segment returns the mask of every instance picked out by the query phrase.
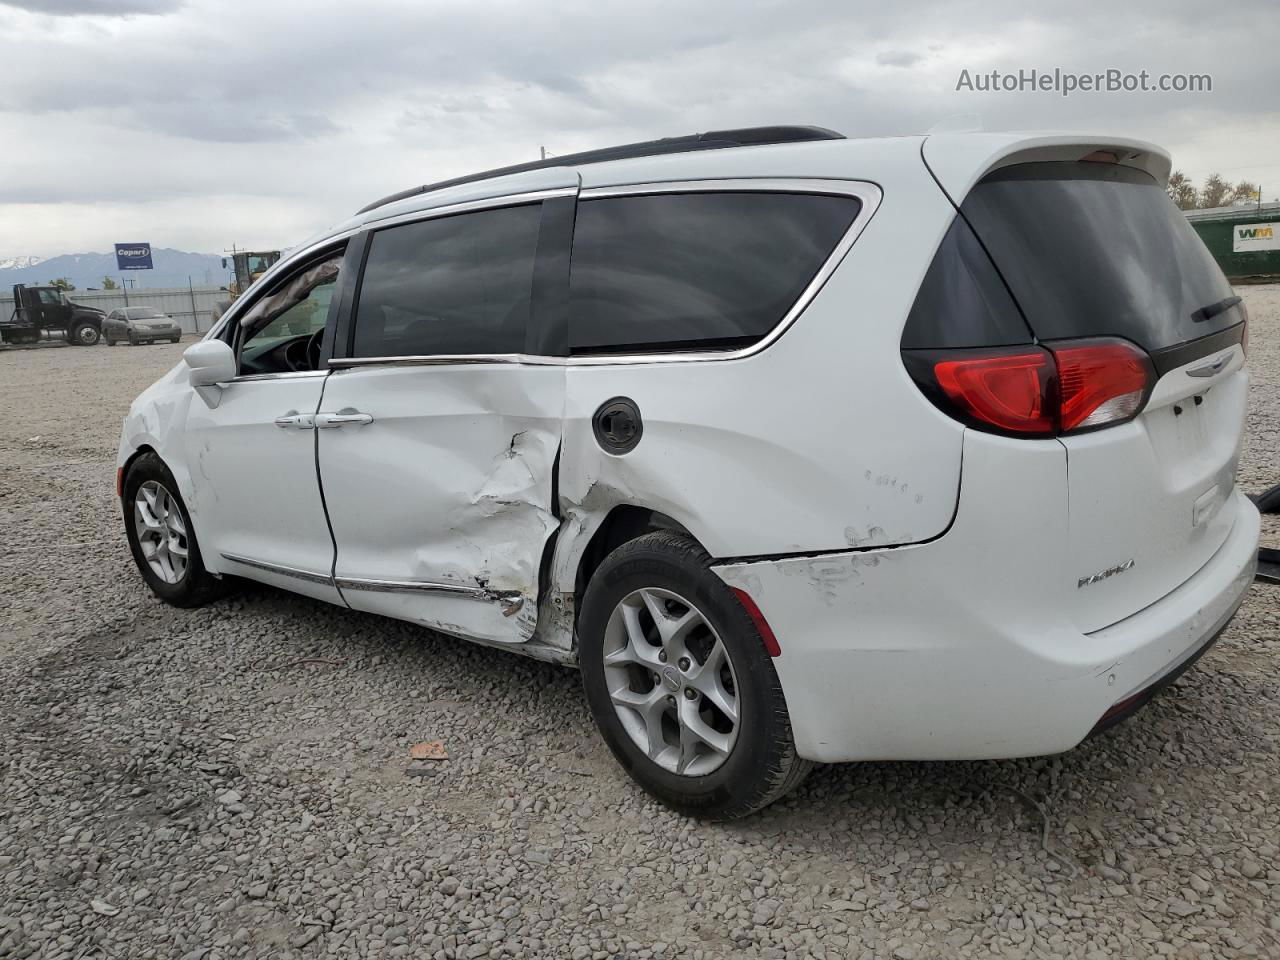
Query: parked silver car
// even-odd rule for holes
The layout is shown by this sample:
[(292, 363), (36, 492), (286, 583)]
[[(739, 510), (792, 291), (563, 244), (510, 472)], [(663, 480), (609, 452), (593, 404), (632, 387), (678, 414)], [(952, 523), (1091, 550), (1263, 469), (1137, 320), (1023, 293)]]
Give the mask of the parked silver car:
[(131, 345), (165, 339), (178, 343), (182, 332), (178, 322), (152, 307), (127, 307), (110, 312), (103, 323), (103, 335), (108, 346), (114, 346), (117, 341), (128, 341)]

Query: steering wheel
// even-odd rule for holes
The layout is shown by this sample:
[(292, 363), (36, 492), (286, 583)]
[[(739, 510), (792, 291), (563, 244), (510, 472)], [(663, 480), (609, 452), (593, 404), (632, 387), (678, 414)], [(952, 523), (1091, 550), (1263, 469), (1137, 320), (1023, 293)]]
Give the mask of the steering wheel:
[(306, 356), (309, 370), (318, 370), (320, 366), (321, 348), (323, 337), (325, 330), (322, 328), (309, 337), (306, 344)]

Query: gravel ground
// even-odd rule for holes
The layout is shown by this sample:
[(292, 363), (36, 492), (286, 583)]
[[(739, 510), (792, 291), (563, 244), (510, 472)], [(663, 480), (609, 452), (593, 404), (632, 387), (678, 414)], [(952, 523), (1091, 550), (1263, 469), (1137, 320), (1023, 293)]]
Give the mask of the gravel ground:
[[(745, 822), (706, 826), (653, 804), (617, 769), (593, 730), (575, 673), (259, 587), (197, 612), (167, 608), (147, 595), (126, 551), (112, 481), (118, 424), (132, 396), (178, 358), (181, 345), (135, 348), (48, 348), (0, 351), (0, 682), (0, 957), (287, 957), (348, 956), (608, 958), (1050, 956), (1280, 956), (1280, 620), (1276, 587), (1257, 585), (1221, 644), (1149, 708), (1111, 733), (1057, 758), (977, 763), (867, 764), (821, 768), (788, 800)], [(1248, 287), (1255, 382), (1241, 483), (1253, 491), (1280, 480), (1280, 287)], [(449, 760), (411, 763), (410, 744), (442, 738)], [(1280, 541), (1274, 517), (1265, 537)]]

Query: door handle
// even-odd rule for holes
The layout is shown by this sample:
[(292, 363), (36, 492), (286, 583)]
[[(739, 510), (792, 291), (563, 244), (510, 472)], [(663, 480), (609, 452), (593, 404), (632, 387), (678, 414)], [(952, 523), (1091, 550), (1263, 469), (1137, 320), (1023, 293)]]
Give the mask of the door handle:
[(308, 414), (300, 414), (295, 411), (290, 411), (284, 415), (276, 418), (274, 422), (276, 426), (281, 428), (308, 429), (313, 429), (315, 426), (315, 416)]
[(341, 427), (351, 425), (363, 425), (372, 423), (374, 419), (371, 415), (359, 412), (349, 408), (346, 408), (336, 413), (319, 413), (314, 416), (314, 426), (318, 429), (325, 429)]

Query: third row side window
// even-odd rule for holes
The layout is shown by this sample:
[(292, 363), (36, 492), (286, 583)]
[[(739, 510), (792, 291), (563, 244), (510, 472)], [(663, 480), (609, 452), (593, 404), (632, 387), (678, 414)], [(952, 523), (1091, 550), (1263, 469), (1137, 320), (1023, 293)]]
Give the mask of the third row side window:
[(751, 192), (707, 192), (703, 193), (655, 194), (587, 200), (578, 203), (572, 253), (569, 335), (570, 352), (577, 355), (676, 350), (738, 348), (761, 340), (785, 317), (849, 229), (860, 210), (860, 201), (848, 196)]

